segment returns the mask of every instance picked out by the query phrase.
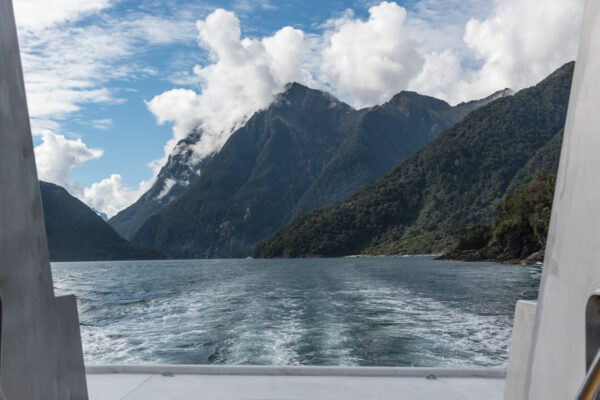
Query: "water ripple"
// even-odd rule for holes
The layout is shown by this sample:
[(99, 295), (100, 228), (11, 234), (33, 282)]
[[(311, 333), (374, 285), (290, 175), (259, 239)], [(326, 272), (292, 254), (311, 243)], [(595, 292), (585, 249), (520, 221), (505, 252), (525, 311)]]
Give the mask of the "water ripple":
[(290, 260), (210, 260), (133, 262), (53, 263), (53, 273), (57, 294), (74, 293), (78, 298), (84, 352), (87, 364), (116, 363), (326, 365), (473, 367), (506, 365), (515, 301), (536, 298), (541, 268), (481, 263), (438, 262), (427, 258), (399, 258)]

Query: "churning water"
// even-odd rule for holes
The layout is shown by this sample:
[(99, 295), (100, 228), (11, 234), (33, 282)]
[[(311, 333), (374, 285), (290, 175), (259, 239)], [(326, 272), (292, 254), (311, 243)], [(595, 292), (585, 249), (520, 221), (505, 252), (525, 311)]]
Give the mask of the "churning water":
[(537, 298), (541, 267), (435, 261), (425, 257), (410, 258), (346, 258), (334, 259), (150, 261), (71, 263), (54, 263), (52, 267), (57, 294), (75, 294), (78, 299), (84, 353), (87, 364), (117, 363), (332, 365), (468, 367), (466, 366), (506, 366), (515, 301)]

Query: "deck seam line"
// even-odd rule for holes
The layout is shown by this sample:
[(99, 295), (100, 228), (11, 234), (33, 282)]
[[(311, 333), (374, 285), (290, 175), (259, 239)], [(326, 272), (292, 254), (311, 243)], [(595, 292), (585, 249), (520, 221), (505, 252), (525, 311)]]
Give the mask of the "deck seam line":
[(120, 399), (123, 400), (127, 400), (127, 396), (128, 397), (131, 395), (147, 382), (155, 375), (149, 375), (144, 381), (139, 384), (124, 396)]

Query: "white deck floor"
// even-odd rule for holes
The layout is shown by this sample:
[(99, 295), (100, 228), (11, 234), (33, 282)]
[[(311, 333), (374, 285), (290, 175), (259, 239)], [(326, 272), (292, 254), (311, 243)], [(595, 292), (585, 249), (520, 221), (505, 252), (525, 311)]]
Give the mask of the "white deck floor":
[[(354, 399), (437, 400), (503, 400), (504, 371), (494, 370), (458, 370), (395, 368), (261, 367), (213, 367), (169, 366), (123, 367), (105, 366), (88, 368), (88, 388), (90, 400), (159, 400), (236, 399), (279, 399), (283, 400), (298, 399), (341, 399), (350, 400)], [(435, 375), (437, 379), (425, 379), (429, 375)]]

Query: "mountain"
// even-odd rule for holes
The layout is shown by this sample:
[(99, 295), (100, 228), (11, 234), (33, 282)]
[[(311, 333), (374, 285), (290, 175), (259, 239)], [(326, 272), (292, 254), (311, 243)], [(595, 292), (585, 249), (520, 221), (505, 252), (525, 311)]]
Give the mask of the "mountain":
[(195, 160), (193, 147), (200, 139), (202, 131), (194, 130), (184, 139), (178, 142), (166, 163), (161, 169), (152, 187), (146, 192), (133, 204), (112, 217), (108, 222), (123, 238), (130, 239), (149, 217), (183, 193), (190, 183), (201, 171), (211, 157), (207, 157), (201, 160)]
[(388, 103), (365, 110), (352, 134), (336, 152), (317, 178), (302, 197), (293, 213), (297, 217), (312, 209), (342, 200), (358, 187), (379, 177), (401, 161), (431, 141), (440, 133), (465, 117), (469, 112), (494, 100), (511, 94), (510, 89), (504, 89), (484, 99), (460, 104), (454, 107), (441, 100), (411, 92), (404, 91), (394, 96)]
[(378, 177), (433, 139), (440, 132), (458, 121), (471, 110), (494, 99), (495, 97), (453, 107), (440, 100), (410, 92), (401, 92), (384, 105), (366, 109), (356, 110), (327, 93), (292, 83), (278, 96), (270, 107), (257, 113), (240, 129), (233, 134), (219, 153), (206, 163), (202, 171), (181, 196), (151, 216), (131, 238), (135, 242), (156, 248), (174, 258), (198, 258), (246, 256), (251, 254), (256, 244), (305, 211), (342, 199), (359, 186)]
[(535, 86), (521, 91), (512, 96), (501, 98), (472, 112), (460, 122), (438, 136), (423, 149), (412, 155), (381, 178), (360, 188), (344, 201), (312, 211), (300, 217), (257, 246), (255, 256), (262, 257), (340, 256), (363, 253), (367, 254), (434, 253), (450, 248), (453, 242), (452, 234), (457, 228), (468, 225), (493, 222), (496, 217), (496, 207), (509, 190), (516, 190), (528, 183), (534, 170), (544, 163), (554, 164), (557, 159), (567, 108), (574, 63), (568, 63)]
[(57, 185), (41, 181), (40, 185), (50, 257), (51, 261), (89, 261), (112, 260), (145, 259), (164, 259), (165, 256), (147, 247), (136, 245), (125, 240), (118, 235), (101, 217), (79, 200), (72, 196), (63, 188)]

